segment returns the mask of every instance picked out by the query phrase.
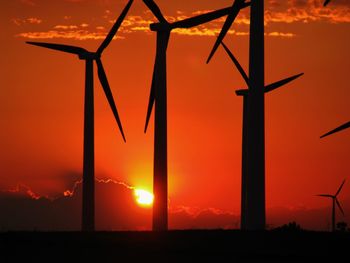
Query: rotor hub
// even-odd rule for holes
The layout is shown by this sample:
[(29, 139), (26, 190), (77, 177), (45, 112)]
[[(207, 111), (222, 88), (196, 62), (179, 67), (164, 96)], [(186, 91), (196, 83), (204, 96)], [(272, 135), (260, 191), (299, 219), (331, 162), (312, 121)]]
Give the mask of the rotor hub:
[(239, 96), (247, 96), (249, 94), (249, 90), (247, 89), (239, 89), (241, 90), (236, 90), (236, 95)]
[(151, 31), (171, 31), (171, 29), (172, 29), (170, 24), (168, 23), (153, 23), (149, 25), (151, 26), (150, 27)]
[(101, 56), (102, 55), (96, 52), (86, 52), (84, 53), (79, 55), (79, 59), (84, 60), (96, 60), (100, 58)]

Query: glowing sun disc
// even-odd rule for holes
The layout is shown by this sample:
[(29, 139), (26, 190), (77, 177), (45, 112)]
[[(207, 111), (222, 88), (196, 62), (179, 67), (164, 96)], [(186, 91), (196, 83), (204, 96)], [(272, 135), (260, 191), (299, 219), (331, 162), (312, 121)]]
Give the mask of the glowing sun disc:
[(154, 197), (153, 194), (145, 190), (139, 189), (135, 189), (134, 191), (134, 195), (135, 193), (137, 203), (141, 205), (145, 205), (148, 206), (153, 204)]

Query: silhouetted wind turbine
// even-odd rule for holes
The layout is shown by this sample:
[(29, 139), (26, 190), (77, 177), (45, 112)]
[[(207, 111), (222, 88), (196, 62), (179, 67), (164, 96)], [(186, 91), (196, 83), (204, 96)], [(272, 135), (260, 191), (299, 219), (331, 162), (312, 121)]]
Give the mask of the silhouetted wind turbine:
[(325, 134), (320, 137), (321, 138), (323, 138), (330, 135), (346, 129), (349, 128), (350, 128), (350, 122), (348, 122), (338, 127), (333, 130), (332, 130)]
[[(167, 189), (167, 84), (166, 61), (167, 48), (170, 36), (172, 30), (178, 28), (191, 28), (211, 21), (226, 15), (231, 11), (231, 7), (226, 8), (204, 14), (194, 17), (170, 23), (166, 20), (159, 8), (153, 0), (142, 0), (152, 12), (159, 22), (150, 25), (150, 29), (157, 32), (157, 40), (156, 55), (149, 101), (145, 127), (146, 133), (153, 106), (155, 103), (155, 121), (154, 144), (154, 165), (153, 188), (154, 195), (153, 212), (153, 230), (158, 231), (166, 231), (168, 228), (168, 206), (167, 202), (168, 198)], [(241, 8), (247, 7), (250, 4), (244, 4)]]
[(337, 205), (342, 214), (344, 215), (344, 212), (341, 206), (339, 201), (338, 201), (337, 197), (342, 189), (345, 182), (345, 179), (340, 186), (338, 190), (335, 195), (324, 194), (316, 195), (318, 196), (330, 198), (332, 198), (332, 232), (336, 231), (335, 230), (335, 206)]
[[(251, 91), (248, 89), (236, 90), (236, 96), (243, 96), (243, 118), (242, 141), (242, 175), (241, 198), (241, 229), (250, 229), (249, 220), (249, 215), (250, 213), (248, 204), (254, 200), (250, 200), (251, 193), (250, 192), (252, 186), (249, 180), (254, 180), (249, 178), (249, 169), (248, 165), (249, 165), (248, 143), (248, 139), (247, 135), (250, 129), (248, 120), (249, 116), (248, 112), (251, 108), (249, 104), (250, 101), (249, 98)], [(236, 67), (245, 81), (249, 89), (250, 85), (250, 81), (248, 76), (243, 68), (239, 62), (233, 54), (225, 44), (221, 42), (222, 45)], [(272, 91), (287, 84), (303, 75), (303, 73), (284, 79), (279, 81), (271, 84), (264, 87), (264, 94)]]
[(113, 113), (124, 141), (126, 141), (122, 126), (113, 97), (101, 60), (101, 56), (104, 50), (110, 43), (117, 32), (128, 12), (132, 4), (133, 0), (129, 0), (129, 1), (107, 36), (96, 52), (90, 52), (80, 47), (57, 44), (42, 43), (34, 42), (26, 42), (28, 44), (73, 54), (78, 55), (79, 59), (85, 60), (86, 64), (85, 83), (84, 121), (84, 145), (83, 168), (83, 186), (82, 209), (82, 231), (94, 231), (95, 227), (94, 208), (94, 185), (95, 181), (94, 170), (94, 100), (93, 77), (93, 61), (95, 61), (97, 65), (99, 79), (105, 94)]
[[(243, 137), (242, 168), (242, 178), (244, 178), (242, 189), (242, 207), (243, 205), (242, 214), (242, 228), (249, 230), (261, 230), (265, 229), (266, 218), (265, 205), (265, 106), (265, 93), (284, 85), (302, 75), (300, 74), (283, 80), (265, 87), (264, 72), (264, 1), (260, 0), (251, 0), (250, 31), (249, 70), (249, 77), (245, 74), (243, 69), (238, 64), (236, 60), (235, 64), (246, 81), (248, 86), (248, 90), (237, 91), (237, 95), (244, 96), (244, 110)], [(224, 24), (228, 25), (221, 30), (227, 32), (232, 22), (232, 20)], [(221, 42), (225, 35), (223, 33), (217, 41)], [(244, 0), (235, 0), (234, 5)], [(215, 45), (213, 50), (215, 51)]]

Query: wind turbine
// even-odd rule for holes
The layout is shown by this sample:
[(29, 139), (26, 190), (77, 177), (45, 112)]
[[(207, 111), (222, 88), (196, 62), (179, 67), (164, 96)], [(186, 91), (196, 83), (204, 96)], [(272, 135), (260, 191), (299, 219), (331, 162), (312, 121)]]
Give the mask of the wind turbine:
[[(247, 135), (250, 129), (248, 119), (249, 121), (249, 115), (248, 113), (251, 108), (249, 104), (250, 102), (249, 95), (250, 97), (251, 91), (249, 90), (250, 84), (250, 80), (244, 69), (236, 58), (226, 45), (222, 42), (220, 42), (245, 81), (247, 85), (248, 89), (242, 89), (236, 91), (236, 96), (243, 96), (243, 118), (242, 141), (242, 175), (241, 198), (241, 229), (250, 229), (250, 225), (249, 222), (251, 221), (249, 217), (251, 212), (249, 210), (251, 206), (250, 203), (255, 201), (251, 199), (252, 194), (250, 191), (254, 182), (254, 178), (249, 178), (249, 164), (248, 143), (248, 139)], [(283, 86), (296, 79), (303, 75), (305, 73), (301, 73), (268, 85), (264, 87), (264, 93), (268, 93), (278, 88)]]
[[(237, 95), (243, 96), (244, 100), (244, 118), (243, 129), (242, 172), (242, 228), (248, 230), (261, 230), (265, 229), (266, 220), (265, 201), (265, 93), (273, 90), (284, 85), (302, 75), (301, 74), (288, 78), (265, 87), (264, 65), (265, 61), (264, 56), (264, 0), (251, 0), (250, 31), (249, 68), (249, 77), (239, 65), (238, 61), (234, 62), (247, 83), (248, 90), (237, 91)], [(208, 63), (215, 52), (217, 45), (222, 41), (233, 22), (229, 15), (209, 56)], [(240, 3), (244, 3), (244, 0), (235, 0), (234, 5)], [(237, 15), (234, 12), (233, 16)]]
[[(153, 206), (153, 220), (152, 227), (154, 231), (166, 231), (168, 228), (168, 206), (167, 202), (168, 198), (167, 177), (168, 177), (167, 170), (167, 84), (166, 61), (167, 48), (170, 36), (172, 30), (178, 28), (191, 28), (211, 21), (226, 15), (232, 12), (232, 7), (225, 8), (183, 20), (170, 23), (166, 20), (159, 8), (153, 0), (142, 0), (160, 22), (149, 25), (151, 30), (157, 32), (156, 56), (155, 61), (151, 88), (145, 127), (146, 133), (150, 117), (154, 103), (155, 107), (155, 121), (154, 144), (154, 162), (153, 191), (155, 196)], [(249, 6), (249, 4), (243, 4), (239, 9)]]
[(332, 232), (336, 231), (335, 230), (335, 206), (337, 205), (342, 214), (344, 215), (344, 212), (341, 206), (339, 201), (338, 201), (337, 197), (342, 189), (343, 186), (345, 182), (345, 179), (340, 186), (338, 190), (335, 195), (324, 194), (316, 195), (322, 197), (332, 198)]
[(346, 123), (328, 132), (320, 137), (321, 138), (323, 138), (330, 135), (346, 129), (349, 128), (350, 128), (350, 121)]
[(74, 46), (36, 42), (26, 42), (28, 44), (55, 50), (78, 55), (80, 60), (85, 60), (86, 64), (85, 83), (84, 119), (84, 142), (83, 165), (83, 185), (82, 208), (82, 231), (95, 231), (95, 213), (94, 186), (95, 182), (94, 167), (94, 98), (93, 75), (93, 63), (95, 60), (98, 70), (98, 77), (115, 118), (124, 141), (126, 141), (122, 126), (113, 97), (101, 60), (101, 56), (106, 47), (108, 46), (117, 32), (128, 12), (132, 4), (133, 0), (129, 0), (129, 1), (107, 36), (99, 47), (96, 52), (90, 52), (83, 48)]

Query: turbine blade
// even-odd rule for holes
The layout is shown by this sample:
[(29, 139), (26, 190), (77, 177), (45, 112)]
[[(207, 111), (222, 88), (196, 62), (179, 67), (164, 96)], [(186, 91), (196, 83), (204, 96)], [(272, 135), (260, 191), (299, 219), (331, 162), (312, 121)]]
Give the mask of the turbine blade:
[(346, 123), (329, 132), (325, 134), (320, 137), (321, 138), (325, 137), (337, 132), (341, 131), (345, 129), (350, 128), (350, 122)]
[(126, 6), (119, 17), (116, 21), (112, 28), (108, 34), (105, 39), (100, 46), (97, 51), (97, 53), (101, 55), (104, 50), (110, 43), (113, 39), (122, 23), (126, 16), (133, 2), (133, 0), (129, 0), (128, 4)]
[(158, 20), (159, 22), (164, 23), (168, 23), (166, 19), (164, 17), (157, 4), (152, 0), (143, 0), (143, 1), (146, 5), (151, 11)]
[(231, 59), (242, 76), (246, 83), (248, 87), (250, 87), (250, 83), (249, 78), (248, 76), (239, 62), (233, 54), (229, 49), (224, 43), (225, 42), (221, 42), (222, 45)]
[(343, 210), (340, 204), (340, 203), (336, 197), (335, 201), (336, 199), (336, 203), (338, 207), (342, 213), (344, 215), (345, 215)]
[(266, 86), (265, 87), (265, 93), (267, 93), (276, 89), (287, 84), (292, 81), (298, 78), (304, 74), (305, 73), (301, 73), (299, 74), (298, 74), (288, 78), (282, 80), (271, 84)]
[(327, 6), (330, 1), (331, 0), (327, 0), (324, 2), (324, 6)]
[(153, 107), (155, 101), (155, 97), (156, 79), (156, 75), (157, 67), (155, 63), (154, 68), (152, 79), (151, 89), (150, 94), (148, 106), (146, 120), (144, 131), (144, 133), (146, 133), (148, 126), (149, 122)]
[(333, 198), (334, 196), (327, 194), (321, 194), (319, 195), (315, 195), (317, 196), (324, 197)]
[(208, 64), (226, 35), (240, 11), (243, 7), (247, 7), (243, 4), (245, 4), (245, 0), (235, 0), (235, 1), (230, 9), (230, 13), (229, 14), (215, 43), (207, 60), (207, 64)]
[(231, 7), (226, 7), (228, 8), (225, 8), (203, 14), (193, 17), (189, 18), (179, 21), (177, 21), (171, 24), (171, 28), (189, 28), (197, 26), (211, 21), (220, 18), (220, 17), (228, 15), (231, 10)]
[(88, 51), (83, 48), (74, 46), (58, 44), (45, 43), (41, 42), (25, 42), (28, 44), (46, 48), (55, 50), (63, 52), (68, 53), (79, 55), (83, 54), (87, 52)]
[(102, 63), (100, 59), (97, 59), (96, 61), (98, 69), (98, 75), (99, 79), (104, 91), (108, 101), (113, 113), (118, 125), (120, 131), (124, 141), (125, 143), (126, 141), (122, 126), (118, 113), (113, 97), (104, 69)]
[(342, 189), (345, 183), (345, 181), (344, 179), (341, 185), (335, 195), (337, 197), (340, 192)]

